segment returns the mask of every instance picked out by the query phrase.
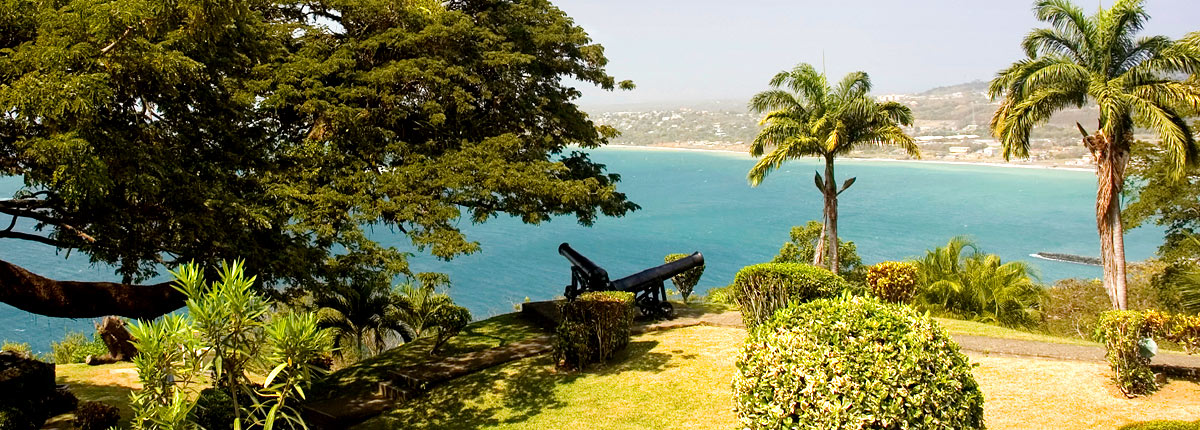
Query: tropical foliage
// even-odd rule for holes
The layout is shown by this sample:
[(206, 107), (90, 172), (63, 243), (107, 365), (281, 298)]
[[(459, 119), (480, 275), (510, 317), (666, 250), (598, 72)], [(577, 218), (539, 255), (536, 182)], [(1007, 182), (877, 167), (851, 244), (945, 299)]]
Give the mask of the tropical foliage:
[(366, 282), (354, 285), (339, 285), (321, 294), (315, 303), (318, 307), (319, 323), (321, 327), (330, 329), (334, 336), (335, 354), (345, 358), (357, 360), (371, 356), (386, 348), (389, 340), (410, 341), (414, 336), (409, 327), (399, 318), (400, 312), (396, 307), (395, 292), (387, 279), (382, 279), (377, 282)]
[(867, 285), (875, 296), (887, 302), (896, 303), (907, 303), (911, 301), (916, 292), (917, 275), (918, 271), (917, 267), (911, 263), (901, 262), (885, 261), (867, 268)]
[(1200, 32), (1190, 34), (1178, 41), (1162, 36), (1136, 37), (1149, 18), (1142, 0), (1120, 0), (1090, 16), (1068, 0), (1038, 0), (1034, 6), (1037, 18), (1051, 26), (1029, 32), (1022, 45), (1028, 57), (997, 73), (989, 89), (990, 97), (1003, 99), (991, 122), (991, 130), (1003, 145), (1005, 158), (1030, 156), (1030, 133), (1035, 125), (1048, 121), (1054, 113), (1070, 107), (1081, 108), (1095, 103), (1099, 113), (1099, 124), (1093, 133), (1079, 125), (1084, 144), (1091, 153), (1097, 166), (1098, 184), (1096, 216), (1104, 274), (1104, 283), (1115, 309), (1126, 309), (1126, 272), (1120, 200), (1135, 127), (1147, 128), (1159, 138), (1163, 161), (1176, 177), (1196, 162), (1197, 149), (1194, 137), (1184, 118), (1188, 111), (1200, 108), (1200, 87), (1186, 77), (1200, 72)]
[(1034, 327), (1040, 320), (1039, 307), (1043, 292), (1042, 286), (1037, 283), (1034, 269), (1026, 263), (1018, 261), (1004, 263), (997, 255), (984, 253), (969, 239), (959, 236), (951, 239), (946, 246), (928, 250), (925, 256), (913, 262), (917, 266), (918, 305), (939, 313), (946, 313), (960, 318), (1009, 326)]
[[(809, 264), (813, 261), (822, 240), (823, 224), (816, 221), (808, 221), (803, 227), (797, 226), (792, 227), (789, 234), (790, 240), (783, 244), (778, 254), (772, 259), (771, 263), (796, 263)], [(865, 268), (859, 255), (855, 243), (851, 241), (844, 241), (839, 238), (838, 244), (839, 266), (838, 274), (846, 281), (857, 284), (865, 282)]]
[[(243, 263), (222, 264), (219, 281), (207, 283), (198, 265), (189, 263), (174, 272), (177, 287), (188, 297), (188, 313), (168, 315), (154, 321), (142, 321), (129, 326), (139, 352), (134, 359), (142, 389), (132, 393), (131, 406), (135, 409), (134, 429), (191, 429), (196, 427), (195, 402), (189, 395), (210, 380), (217, 389), (225, 392), (233, 404), (233, 428), (286, 426), (290, 428), (305, 427), (298, 406), (308, 387), (322, 370), (311, 364), (332, 349), (332, 334), (318, 326), (314, 313), (270, 313), (271, 301), (254, 290), (255, 278), (245, 276)], [(250, 373), (265, 376), (261, 384), (250, 381)]]
[[(671, 278), (672, 282), (679, 291), (685, 304), (689, 301), (688, 300), (703, 274), (705, 266), (703, 264), (683, 272)], [(689, 254), (673, 253), (664, 257), (664, 262), (669, 263), (689, 256)]]
[(837, 232), (838, 213), (837, 197), (854, 183), (855, 178), (847, 179), (839, 189), (834, 177), (834, 159), (862, 145), (893, 145), (905, 149), (911, 156), (920, 157), (915, 142), (900, 127), (913, 124), (912, 113), (907, 107), (895, 102), (879, 103), (869, 96), (871, 81), (865, 72), (848, 73), (835, 87), (831, 87), (825, 75), (817, 72), (810, 64), (799, 64), (793, 70), (777, 73), (769, 83), (772, 89), (756, 94), (748, 104), (754, 113), (766, 113), (761, 122), (763, 127), (750, 146), (750, 155), (760, 159), (747, 175), (751, 185), (757, 186), (773, 171), (781, 167), (785, 161), (816, 156), (824, 161), (826, 175), (816, 174), (815, 181), (824, 198), (823, 227), (812, 263), (838, 273), (840, 269), (839, 243)]

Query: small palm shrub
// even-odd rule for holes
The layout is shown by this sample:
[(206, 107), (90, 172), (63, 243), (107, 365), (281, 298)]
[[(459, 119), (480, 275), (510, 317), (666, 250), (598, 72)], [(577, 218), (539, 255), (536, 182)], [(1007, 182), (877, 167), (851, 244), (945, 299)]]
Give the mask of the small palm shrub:
[(582, 294), (574, 300), (565, 302), (561, 306), (563, 319), (556, 332), (555, 345), (555, 359), (562, 367), (583, 370), (588, 364), (603, 362), (628, 344), (630, 339), (630, 330), (635, 314), (633, 293), (608, 291), (610, 292), (590, 292)]
[(842, 278), (823, 268), (797, 263), (765, 263), (745, 267), (738, 272), (732, 285), (732, 293), (741, 311), (744, 322), (749, 329), (769, 320), (776, 311), (793, 303), (804, 302), (819, 298), (836, 296), (849, 287)]
[(889, 261), (880, 263), (869, 267), (866, 276), (867, 282), (873, 294), (885, 301), (893, 303), (910, 303), (916, 291), (917, 267), (910, 263)]
[(1037, 326), (1042, 319), (1040, 309), (1045, 290), (1036, 280), (1035, 269), (1026, 263), (1019, 261), (1003, 262), (998, 255), (984, 253), (971, 241), (962, 235), (951, 239), (946, 246), (928, 250), (924, 257), (913, 262), (918, 267), (917, 286), (917, 306), (922, 309), (958, 318), (1011, 327), (1030, 328)]
[(971, 365), (946, 332), (931, 319), (906, 306), (885, 303), (874, 298), (845, 295), (839, 298), (823, 299), (793, 305), (780, 311), (768, 322), (752, 330), (738, 357), (733, 383), (735, 410), (744, 427), (756, 429), (787, 429), (800, 428), (823, 429), (984, 429), (982, 395), (971, 373)]
[(86, 401), (80, 403), (75, 413), (75, 426), (80, 430), (106, 430), (117, 426), (120, 419), (119, 411), (117, 407), (105, 403), (99, 402)]
[[(679, 291), (685, 304), (687, 303), (689, 298), (704, 272), (705, 266), (702, 264), (675, 276), (671, 279), (673, 283)], [(664, 259), (664, 263), (669, 263), (689, 256), (689, 254), (676, 253), (667, 255)]]

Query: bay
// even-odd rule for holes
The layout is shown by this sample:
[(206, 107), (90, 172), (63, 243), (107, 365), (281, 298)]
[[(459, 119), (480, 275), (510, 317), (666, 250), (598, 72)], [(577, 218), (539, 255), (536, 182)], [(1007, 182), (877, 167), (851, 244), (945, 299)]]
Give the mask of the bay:
[[(478, 318), (508, 312), (525, 299), (542, 300), (561, 295), (570, 278), (569, 263), (556, 253), (558, 245), (564, 241), (608, 270), (613, 280), (658, 264), (667, 253), (701, 251), (708, 265), (696, 293), (729, 283), (739, 268), (771, 259), (787, 239), (790, 227), (821, 218), (821, 196), (813, 186), (813, 172), (822, 168), (815, 159), (789, 162), (758, 187), (750, 187), (744, 176), (755, 161), (744, 154), (696, 151), (607, 148), (591, 151), (592, 158), (623, 176), (619, 188), (643, 208), (622, 218), (600, 218), (592, 227), (579, 226), (572, 217), (560, 217), (541, 225), (528, 225), (506, 215), (475, 226), (466, 219), (458, 226), (482, 246), (482, 251), (446, 262), (419, 253), (410, 261), (414, 270), (450, 273), (453, 284), (449, 293)], [(1043, 283), (1071, 277), (1097, 278), (1100, 268), (1031, 258), (1029, 254), (1043, 252), (1098, 256), (1098, 242), (1094, 221), (1095, 176), (1090, 172), (948, 164), (838, 160), (836, 178), (859, 178), (840, 198), (839, 235), (856, 243), (865, 264), (915, 257), (957, 235), (970, 235), (985, 251), (998, 254), (1005, 260), (1026, 260), (1038, 269)], [(89, 264), (86, 255), (75, 253), (67, 257), (42, 244), (8, 240), (0, 242), (0, 257), (44, 276), (66, 280), (115, 280), (111, 268)], [(0, 304), (0, 339), (30, 343), (36, 351), (48, 351), (49, 343), (71, 330), (91, 331), (92, 321), (39, 317)], [(1162, 238), (1162, 229), (1152, 226), (1133, 230), (1126, 235), (1127, 256), (1132, 262), (1151, 257)], [(385, 228), (375, 228), (371, 235), (383, 244), (409, 249), (407, 238)], [(21, 184), (20, 178), (0, 178), (0, 196), (10, 196)]]

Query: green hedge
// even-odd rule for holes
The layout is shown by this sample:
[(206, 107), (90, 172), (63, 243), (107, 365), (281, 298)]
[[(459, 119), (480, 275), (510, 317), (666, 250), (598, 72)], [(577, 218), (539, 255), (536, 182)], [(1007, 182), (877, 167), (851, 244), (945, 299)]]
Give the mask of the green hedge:
[(1102, 314), (1097, 327), (1097, 338), (1106, 346), (1106, 356), (1114, 373), (1114, 380), (1123, 393), (1129, 396), (1149, 394), (1157, 390), (1154, 373), (1149, 369), (1150, 359), (1139, 354), (1138, 340), (1152, 336), (1152, 332), (1146, 323), (1145, 315), (1135, 311), (1110, 311)]
[[(705, 268), (704, 263), (698, 266), (683, 272), (675, 276), (671, 279), (682, 297), (685, 304), (687, 303), (695, 287), (702, 276)], [(690, 254), (674, 253), (664, 257), (664, 262), (668, 263), (691, 256)]]
[(744, 323), (750, 328), (769, 320), (775, 312), (793, 303), (806, 302), (815, 299), (836, 296), (848, 288), (847, 283), (840, 277), (823, 268), (797, 263), (765, 263), (745, 267), (738, 272), (732, 285), (732, 293), (742, 313)]
[(972, 366), (946, 332), (932, 320), (905, 306), (884, 303), (875, 298), (846, 296), (841, 298), (817, 300), (784, 308), (771, 320), (751, 331), (737, 361), (733, 385), (735, 410), (744, 428), (767, 429), (811, 428), (816, 429), (984, 429), (982, 395), (971, 373)]
[(583, 369), (589, 364), (605, 361), (629, 343), (631, 326), (635, 315), (634, 298), (633, 293), (621, 292), (588, 292), (581, 295), (574, 300), (565, 302), (561, 305), (563, 320), (557, 329), (555, 341), (555, 359), (561, 366), (574, 369)]

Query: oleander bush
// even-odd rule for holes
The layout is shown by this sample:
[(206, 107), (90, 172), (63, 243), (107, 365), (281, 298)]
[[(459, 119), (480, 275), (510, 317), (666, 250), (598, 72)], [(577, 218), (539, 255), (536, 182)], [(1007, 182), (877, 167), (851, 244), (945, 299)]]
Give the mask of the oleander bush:
[[(695, 287), (704, 273), (705, 265), (702, 264), (697, 266), (671, 278), (672, 282), (679, 291), (684, 303), (687, 303)], [(664, 262), (669, 263), (689, 256), (689, 254), (674, 253), (665, 256)]]
[(629, 343), (631, 327), (635, 314), (633, 293), (623, 292), (588, 292), (581, 295), (574, 300), (565, 302), (561, 305), (563, 320), (556, 331), (555, 348), (555, 360), (563, 367), (582, 370), (589, 364), (604, 362)]
[(191, 411), (191, 420), (205, 430), (225, 430), (232, 429), (236, 415), (234, 411), (235, 406), (232, 397), (225, 391), (212, 388), (206, 388), (200, 392)]
[(984, 429), (983, 397), (971, 373), (972, 366), (946, 332), (931, 319), (906, 306), (886, 303), (875, 298), (846, 295), (837, 298), (823, 299), (790, 306), (778, 312), (771, 320), (752, 330), (738, 357), (733, 384), (735, 410), (743, 427), (757, 429)]
[(776, 311), (794, 303), (801, 303), (816, 299), (835, 296), (849, 288), (846, 282), (840, 277), (823, 268), (799, 263), (766, 263), (744, 267), (736, 274), (732, 289), (732, 293), (740, 309), (746, 326), (750, 328), (769, 320)]
[(84, 363), (87, 356), (91, 355), (96, 356), (101, 356), (109, 353), (108, 348), (100, 337), (94, 334), (90, 340), (83, 332), (70, 332), (60, 341), (51, 343), (52, 350), (51, 355), (52, 361), (57, 364)]
[(101, 402), (86, 401), (80, 403), (75, 412), (75, 426), (80, 430), (106, 430), (114, 427), (118, 424), (120, 419), (119, 410), (117, 407)]
[(893, 303), (910, 303), (915, 295), (918, 270), (916, 266), (910, 263), (887, 261), (868, 267), (866, 277), (868, 286), (873, 294), (885, 301)]
[(1106, 346), (1106, 357), (1114, 373), (1114, 381), (1126, 396), (1150, 394), (1158, 389), (1153, 372), (1149, 368), (1150, 359), (1139, 351), (1138, 343), (1141, 339), (1153, 336), (1152, 330), (1143, 313), (1134, 311), (1110, 311), (1102, 314), (1097, 327), (1097, 338)]

